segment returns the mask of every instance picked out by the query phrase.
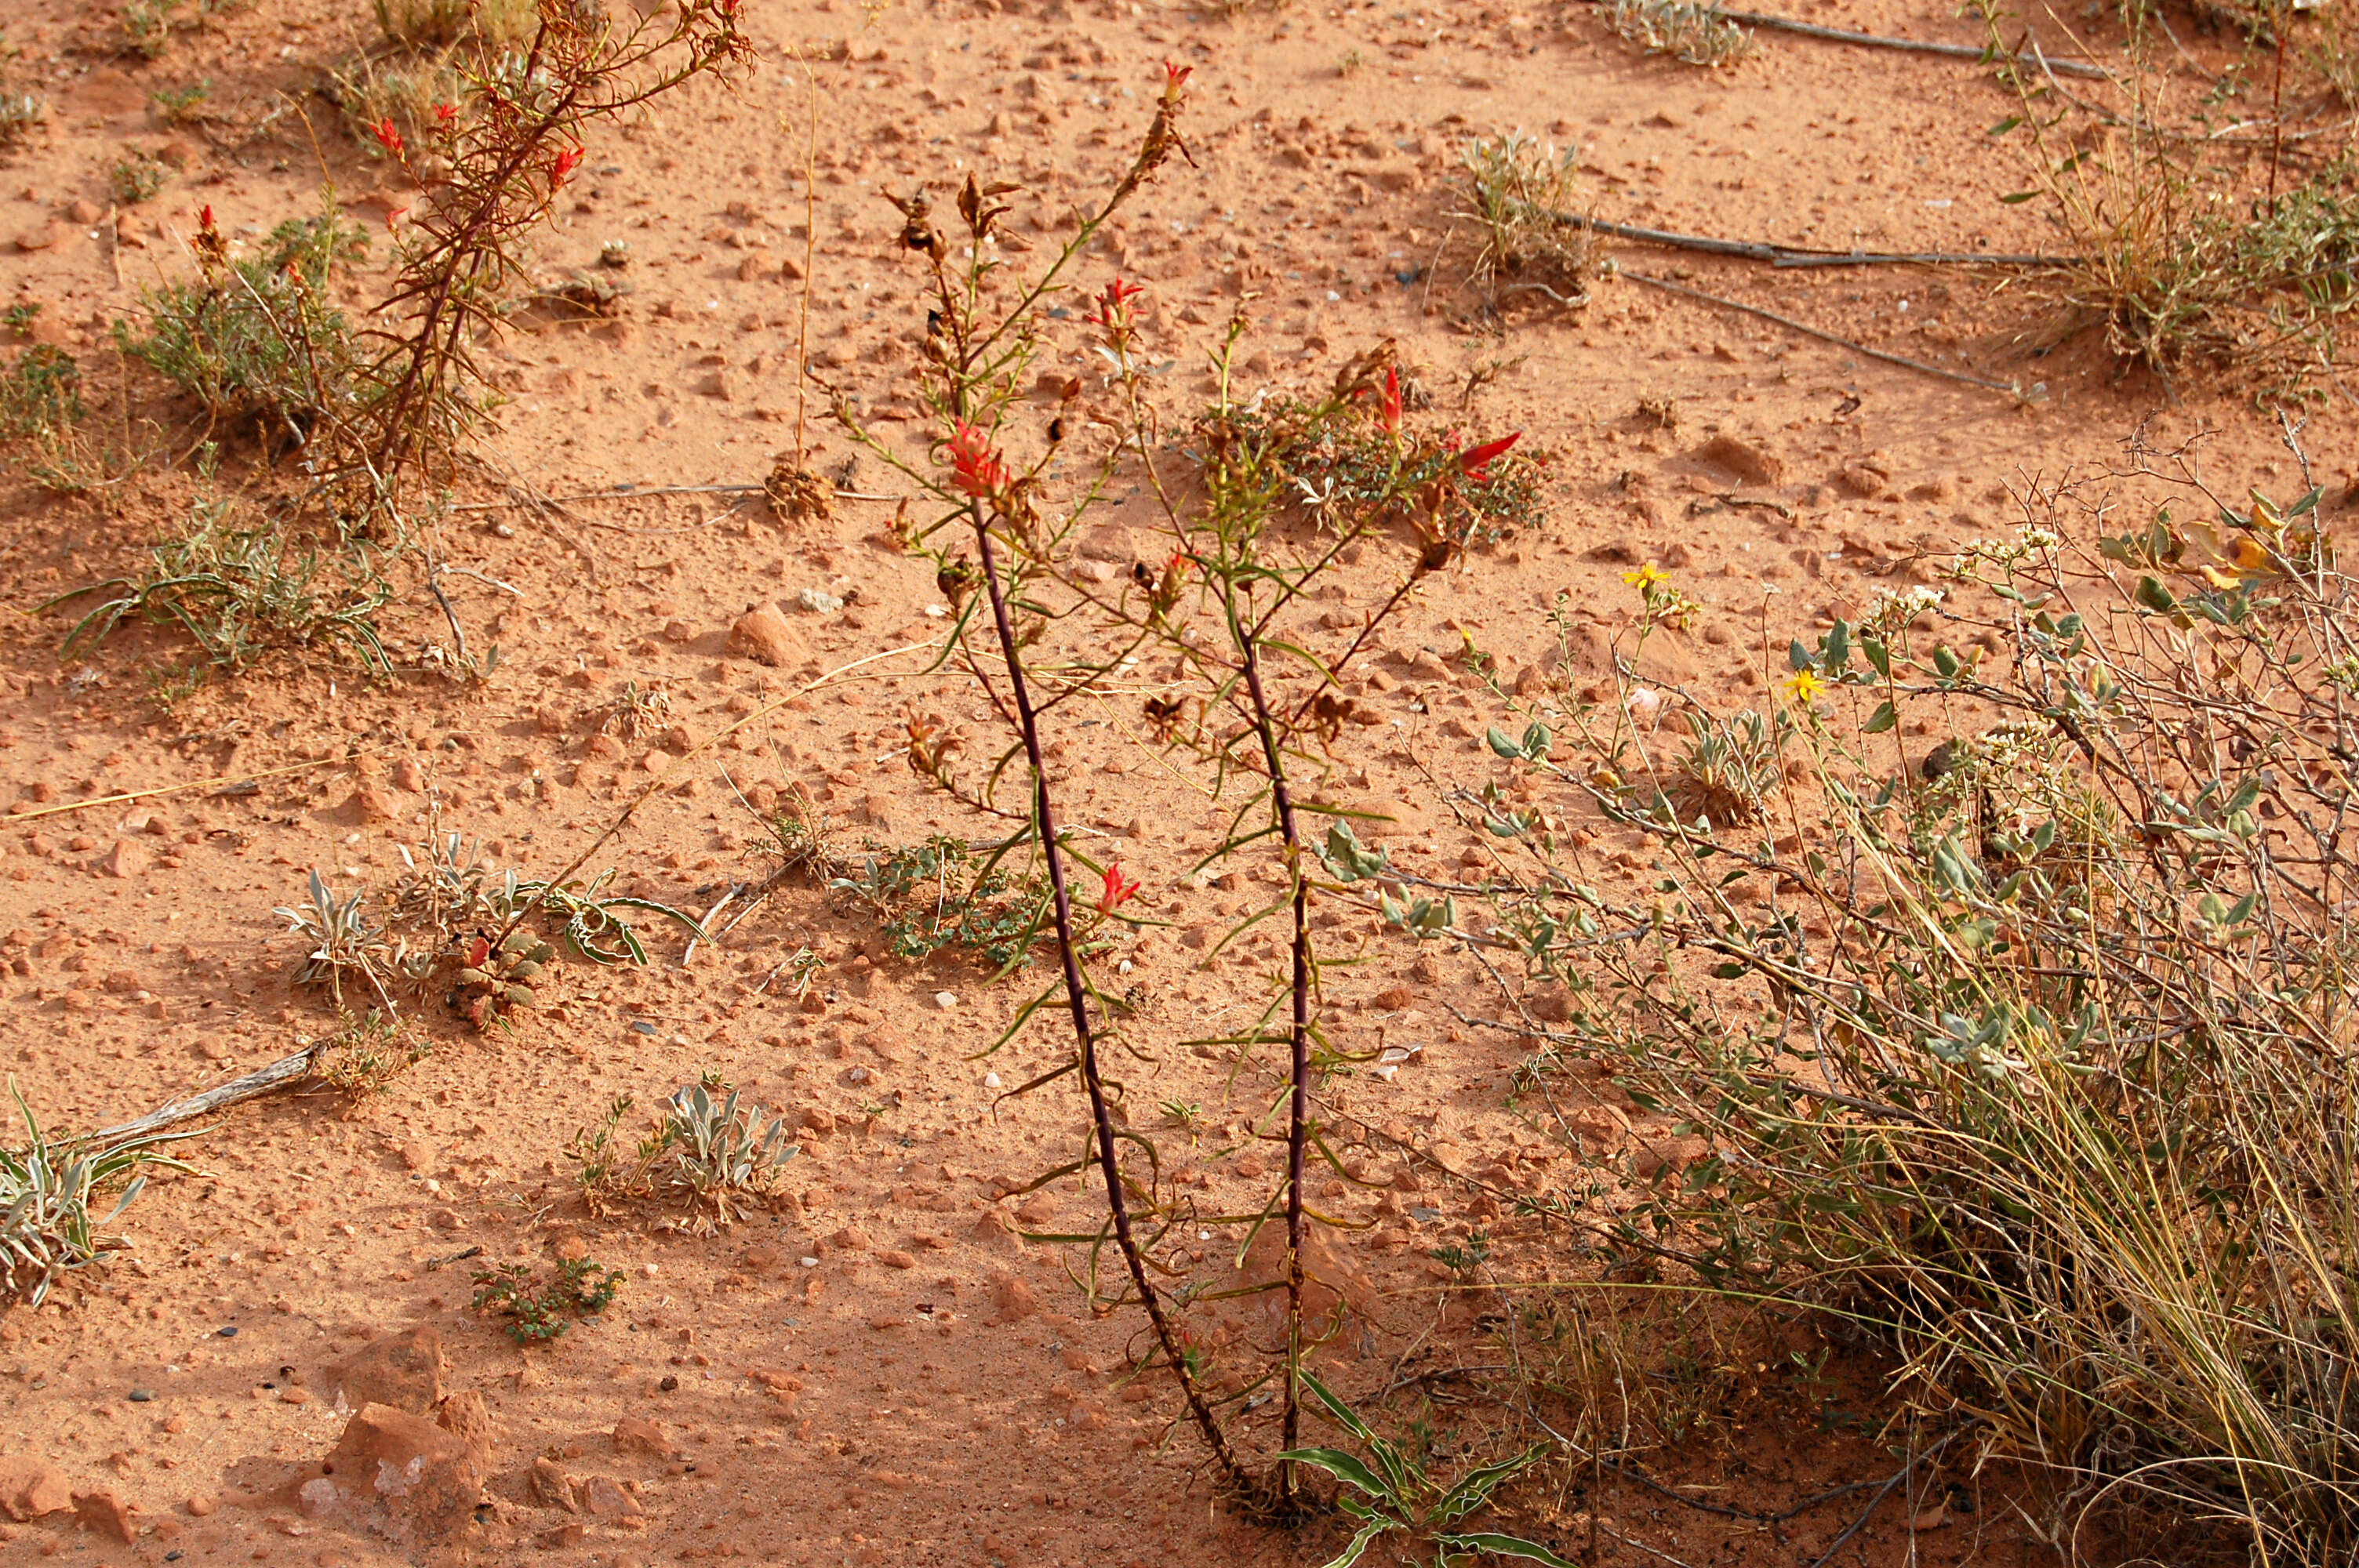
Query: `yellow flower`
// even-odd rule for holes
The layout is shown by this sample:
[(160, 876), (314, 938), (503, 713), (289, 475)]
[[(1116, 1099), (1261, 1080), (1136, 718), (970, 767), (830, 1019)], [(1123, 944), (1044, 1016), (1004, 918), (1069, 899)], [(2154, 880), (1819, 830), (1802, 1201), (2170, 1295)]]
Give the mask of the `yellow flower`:
[(1830, 685), (1814, 670), (1806, 668), (1796, 672), (1782, 684), (1780, 689), (1797, 705), (1808, 708)]
[(1643, 595), (1648, 593), (1658, 586), (1668, 580), (1666, 574), (1660, 571), (1654, 561), (1650, 560), (1636, 570), (1623, 574), (1622, 580), (1627, 585), (1637, 587)]

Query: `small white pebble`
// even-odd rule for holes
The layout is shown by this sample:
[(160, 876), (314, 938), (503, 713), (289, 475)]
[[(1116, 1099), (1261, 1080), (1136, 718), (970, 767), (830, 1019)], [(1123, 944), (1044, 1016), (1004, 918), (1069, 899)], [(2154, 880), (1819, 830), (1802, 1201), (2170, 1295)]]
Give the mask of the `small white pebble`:
[(954, 992), (940, 991), (934, 994), (934, 1002), (939, 1009), (944, 1011), (953, 1011), (958, 1005), (958, 999)]
[(814, 1268), (820, 1263), (818, 1258), (806, 1256), (799, 1260), (800, 1267)]
[(995, 1089), (1002, 1087), (1002, 1081), (996, 1072), (988, 1072), (983, 1081), (984, 1087)]
[(655, 1278), (658, 1272), (658, 1265), (654, 1262), (647, 1262), (641, 1266), (643, 1274), (648, 1278)]

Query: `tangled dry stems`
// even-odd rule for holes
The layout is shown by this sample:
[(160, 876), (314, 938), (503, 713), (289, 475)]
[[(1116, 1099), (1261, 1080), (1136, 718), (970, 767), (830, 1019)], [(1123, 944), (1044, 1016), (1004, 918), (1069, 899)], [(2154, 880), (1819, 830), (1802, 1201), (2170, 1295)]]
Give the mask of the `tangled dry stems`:
[[(1541, 762), (1655, 843), (1667, 880), (1650, 908), (1622, 907), (1588, 892), (1536, 832), (1525, 843), (1555, 874), (1496, 897), (1495, 934), (1572, 995), (1572, 1022), (1547, 1036), (1538, 1077), (1585, 1057), (1710, 1145), (1689, 1163), (1634, 1160), (1604, 1167), (1624, 1197), (1602, 1215), (1566, 1214), (1623, 1266), (1684, 1274), (1703, 1291), (1804, 1303), (1887, 1336), (1902, 1361), (1893, 1395), (1928, 1432), (1966, 1431), (1981, 1454), (2052, 1468), (2063, 1486), (2057, 1527), (2073, 1537), (2098, 1513), (2234, 1519), (2271, 1560), (2323, 1564), (2347, 1558), (2359, 1526), (2352, 1481), (2359, 1434), (2343, 1398), (2354, 1355), (2353, 1119), (2359, 1111), (2359, 1057), (2351, 1012), (2350, 706), (2354, 596), (2316, 518), (2320, 494), (2232, 508), (2185, 482), (2209, 522), (2155, 521), (2084, 556), (2062, 542), (2079, 492), (2044, 492), (2022, 536), (1967, 546), (1936, 624), (1919, 608), (1796, 645), (1781, 708), (1759, 726), (1783, 768), (1752, 816), (1707, 812), (1643, 784), (1650, 743), (1621, 717), (1577, 725), (1571, 756)], [(1984, 627), (2004, 638), (2002, 655), (1963, 655), (1951, 643)], [(1961, 729), (1970, 707), (2001, 715)]]

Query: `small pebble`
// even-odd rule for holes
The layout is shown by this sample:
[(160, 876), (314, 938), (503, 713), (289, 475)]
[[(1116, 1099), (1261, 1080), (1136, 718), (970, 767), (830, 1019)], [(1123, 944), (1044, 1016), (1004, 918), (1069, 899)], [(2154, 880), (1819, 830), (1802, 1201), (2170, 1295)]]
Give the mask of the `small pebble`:
[(225, 1338), (235, 1337), (239, 1332), (237, 1325), (227, 1325), (217, 1330), (218, 1336)]
[(1002, 1081), (995, 1072), (986, 1073), (984, 1082), (984, 1087), (995, 1089), (1002, 1087)]
[(954, 1010), (959, 1003), (956, 994), (949, 991), (940, 991), (935, 993), (933, 999), (938, 1008), (943, 1011)]
[(132, 1402), (150, 1402), (156, 1398), (152, 1390), (144, 1389), (134, 1389), (127, 1396)]
[(814, 1268), (818, 1266), (820, 1260), (816, 1258), (807, 1256), (799, 1259), (799, 1266), (806, 1268)]

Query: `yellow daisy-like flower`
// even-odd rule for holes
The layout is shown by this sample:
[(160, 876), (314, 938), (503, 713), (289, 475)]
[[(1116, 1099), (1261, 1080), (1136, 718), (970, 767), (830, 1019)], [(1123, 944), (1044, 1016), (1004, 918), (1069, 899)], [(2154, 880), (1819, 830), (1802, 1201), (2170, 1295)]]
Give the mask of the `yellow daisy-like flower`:
[(1668, 580), (1666, 574), (1659, 570), (1656, 563), (1650, 560), (1636, 570), (1623, 574), (1622, 579), (1625, 584), (1637, 587), (1643, 594)]
[(1806, 708), (1829, 688), (1829, 684), (1814, 670), (1806, 668), (1796, 672), (1781, 684), (1780, 689), (1796, 704)]

